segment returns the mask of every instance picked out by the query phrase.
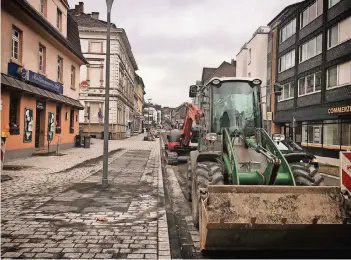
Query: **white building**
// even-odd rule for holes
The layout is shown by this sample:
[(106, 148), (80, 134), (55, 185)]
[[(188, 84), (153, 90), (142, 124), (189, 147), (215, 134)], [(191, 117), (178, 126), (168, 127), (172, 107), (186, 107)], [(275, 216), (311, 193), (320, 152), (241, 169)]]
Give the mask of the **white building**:
[(259, 78), (262, 82), (261, 93), (262, 109), (263, 123), (266, 124), (266, 87), (265, 85), (267, 81), (267, 57), (268, 35), (270, 31), (270, 27), (266, 26), (260, 26), (254, 33), (251, 39), (246, 43), (243, 46), (239, 52), (236, 57), (236, 77), (242, 77)]
[[(85, 133), (89, 133), (98, 137), (103, 130), (106, 75), (106, 59), (107, 25), (105, 21), (99, 20), (99, 13), (95, 12), (88, 14), (84, 13), (84, 2), (79, 2), (71, 12), (78, 25), (82, 52), (90, 65), (80, 67), (80, 79), (89, 86), (85, 89), (81, 83), (80, 94), (80, 100), (85, 106), (85, 110), (80, 113), (79, 119)], [(110, 50), (111, 54), (110, 63), (110, 89), (109, 112), (109, 129), (112, 139), (118, 139), (125, 138), (130, 132), (130, 126), (132, 125), (134, 108), (134, 96), (136, 89), (135, 76), (135, 72), (138, 68), (131, 49), (126, 33), (123, 28), (118, 28), (113, 24), (111, 24), (111, 41)]]

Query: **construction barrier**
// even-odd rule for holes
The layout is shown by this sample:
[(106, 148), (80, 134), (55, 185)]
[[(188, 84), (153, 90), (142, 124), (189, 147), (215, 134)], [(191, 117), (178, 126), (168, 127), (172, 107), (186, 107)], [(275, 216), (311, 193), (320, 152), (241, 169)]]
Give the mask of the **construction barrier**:
[(345, 152), (340, 152), (340, 182), (341, 188), (343, 191), (347, 191), (350, 195), (351, 193), (351, 151), (347, 151)]

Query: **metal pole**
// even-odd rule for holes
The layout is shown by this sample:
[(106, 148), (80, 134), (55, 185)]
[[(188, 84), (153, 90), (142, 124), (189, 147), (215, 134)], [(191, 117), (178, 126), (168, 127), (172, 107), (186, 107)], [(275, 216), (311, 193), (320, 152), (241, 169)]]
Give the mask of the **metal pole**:
[(106, 76), (105, 99), (105, 110), (104, 133), (104, 139), (103, 162), (103, 172), (102, 187), (104, 188), (108, 187), (108, 150), (109, 128), (109, 97), (110, 75), (110, 27), (111, 11), (113, 0), (108, 0), (106, 1), (107, 5), (107, 40), (106, 63)]

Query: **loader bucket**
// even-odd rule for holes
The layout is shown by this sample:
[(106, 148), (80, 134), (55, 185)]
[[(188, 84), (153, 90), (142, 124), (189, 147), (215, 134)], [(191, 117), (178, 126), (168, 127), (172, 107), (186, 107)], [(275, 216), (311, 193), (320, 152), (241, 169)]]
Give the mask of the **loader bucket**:
[(251, 186), (222, 185), (208, 187), (208, 197), (200, 202), (200, 250), (263, 250), (299, 250), (328, 249), (333, 250), (351, 248), (351, 225), (346, 223), (341, 206), (340, 187), (329, 187), (275, 186)]

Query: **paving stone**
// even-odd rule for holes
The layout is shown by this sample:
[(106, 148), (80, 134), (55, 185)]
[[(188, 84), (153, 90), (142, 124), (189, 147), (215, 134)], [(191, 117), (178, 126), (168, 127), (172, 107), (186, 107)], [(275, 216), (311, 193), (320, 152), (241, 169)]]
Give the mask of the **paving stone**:
[(53, 258), (54, 256), (54, 254), (48, 253), (38, 253), (34, 256), (37, 258)]
[(7, 252), (3, 254), (2, 257), (6, 257), (15, 258), (19, 257), (22, 253), (23, 252)]
[(85, 259), (90, 259), (95, 258), (95, 253), (83, 253), (80, 258)]
[(145, 258), (148, 259), (157, 259), (157, 254), (145, 254)]
[(77, 258), (81, 258), (79, 257), (83, 254), (81, 253), (65, 253), (64, 256), (65, 258), (69, 258), (72, 259), (73, 257), (73, 259)]
[(45, 251), (45, 252), (50, 253), (58, 253), (64, 250), (62, 249), (64, 248), (47, 248)]
[(131, 253), (132, 251), (132, 249), (121, 248), (120, 250), (119, 248), (119, 252), (122, 253)]
[(97, 253), (95, 256), (95, 258), (101, 258), (102, 259), (107, 258), (111, 258), (112, 256), (112, 254), (104, 253)]
[(144, 258), (144, 254), (128, 254), (127, 257), (129, 259), (143, 259)]

